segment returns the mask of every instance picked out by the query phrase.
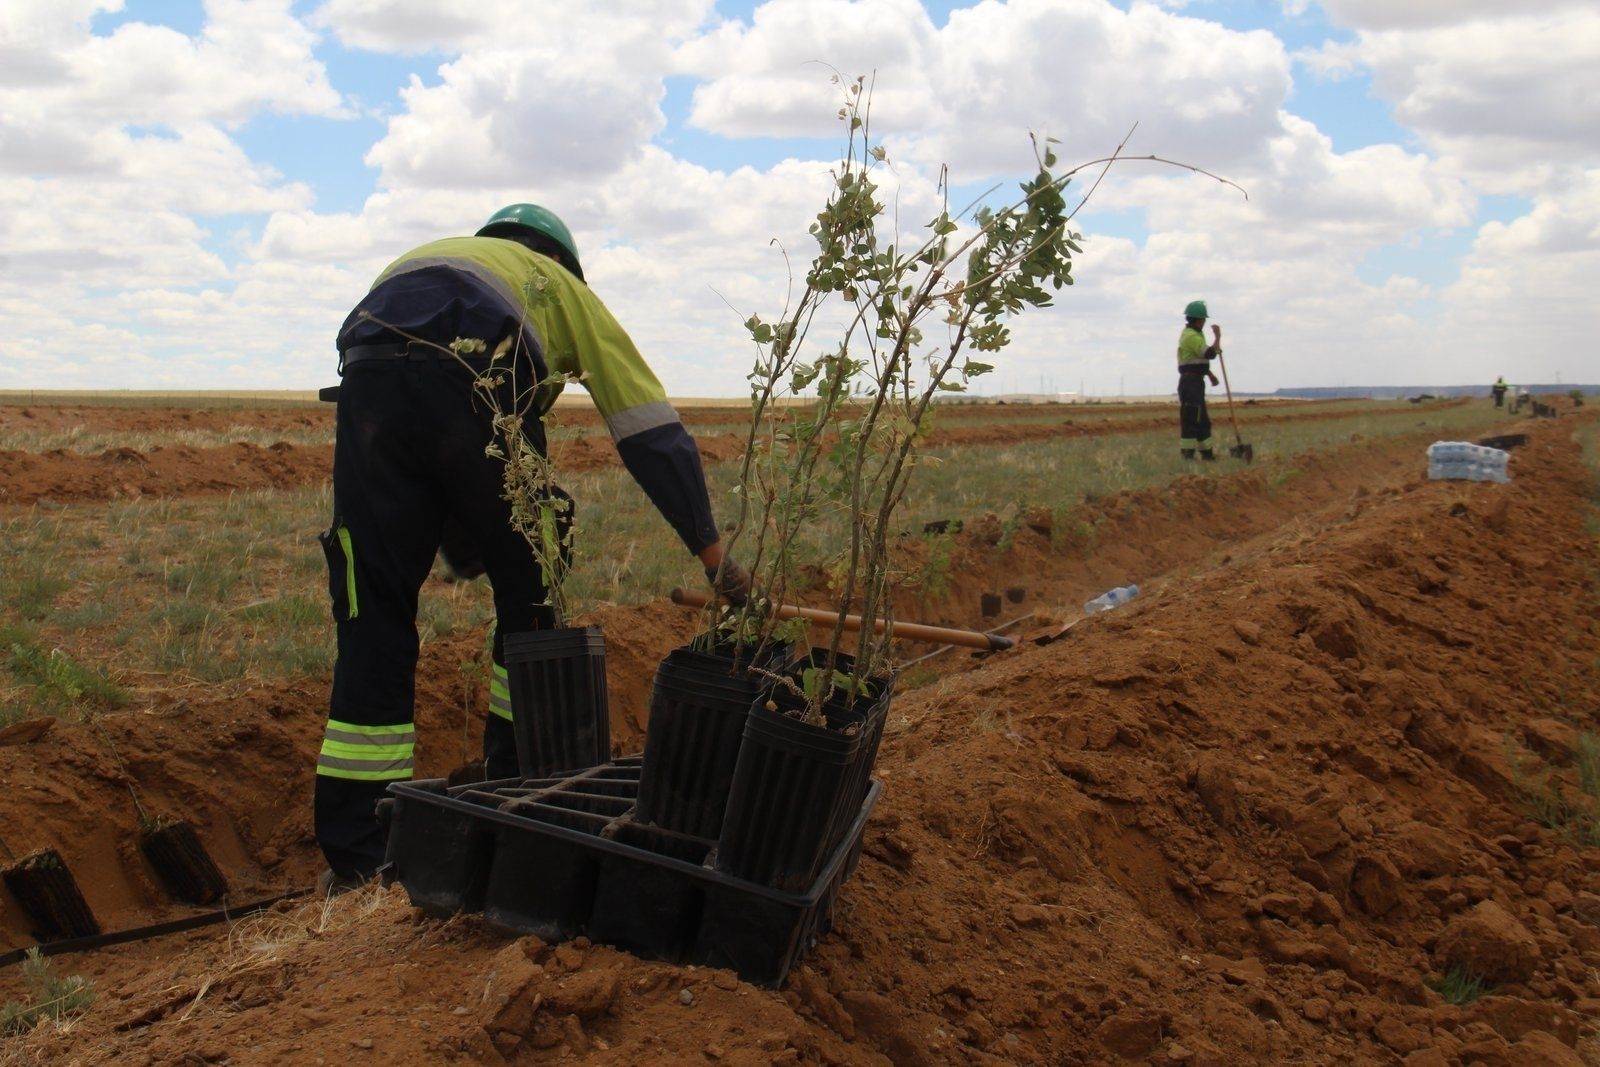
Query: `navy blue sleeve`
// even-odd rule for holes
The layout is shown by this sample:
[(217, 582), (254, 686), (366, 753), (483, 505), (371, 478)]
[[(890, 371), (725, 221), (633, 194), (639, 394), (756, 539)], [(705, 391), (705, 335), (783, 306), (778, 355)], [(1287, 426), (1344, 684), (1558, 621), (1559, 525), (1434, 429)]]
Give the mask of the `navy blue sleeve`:
[(699, 451), (693, 438), (680, 422), (672, 422), (618, 440), (616, 446), (626, 468), (692, 553), (697, 553), (720, 539), (711, 508)]

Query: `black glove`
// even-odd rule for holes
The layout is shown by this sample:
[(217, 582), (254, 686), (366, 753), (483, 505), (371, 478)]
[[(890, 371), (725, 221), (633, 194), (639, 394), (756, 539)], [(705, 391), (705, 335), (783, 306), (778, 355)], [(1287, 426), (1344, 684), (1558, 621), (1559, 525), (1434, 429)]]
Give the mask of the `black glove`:
[(734, 607), (744, 607), (751, 593), (751, 575), (731, 557), (725, 555), (720, 568), (705, 568), (705, 574), (715, 593)]

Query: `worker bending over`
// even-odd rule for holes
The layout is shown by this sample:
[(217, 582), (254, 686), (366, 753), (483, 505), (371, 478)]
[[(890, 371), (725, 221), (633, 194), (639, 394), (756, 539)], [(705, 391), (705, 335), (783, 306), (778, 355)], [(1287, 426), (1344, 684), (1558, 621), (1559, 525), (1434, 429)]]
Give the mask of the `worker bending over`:
[[(724, 596), (739, 603), (748, 588), (748, 575), (722, 552), (696, 444), (626, 332), (586, 284), (572, 233), (555, 214), (535, 204), (515, 204), (496, 213), (476, 235), (442, 239), (409, 251), (385, 268), (339, 332), (340, 371), (331, 526), (323, 536), (338, 644), (327, 725), (315, 773), (315, 834), (329, 865), (322, 889), (345, 888), (370, 878), (382, 861), (385, 845), (373, 810), (390, 782), (412, 777), (414, 684), (419, 645), (415, 622), (419, 594), (448, 525), (475, 550), (492, 586), (496, 617), (492, 646), (493, 676), (483, 741), (486, 774), (493, 779), (517, 774), (503, 635), (554, 626), (542, 573), (527, 541), (512, 527), (510, 505), (503, 497), (503, 460), (485, 454), (493, 436), (490, 408), (473, 384), (492, 353), (508, 340), (518, 365), (498, 400), (502, 412), (527, 407), (522, 432), (541, 453), (546, 444), (542, 418), (560, 390), (549, 374), (581, 375), (627, 469)], [(483, 341), (482, 350), (461, 360), (451, 346), (463, 338)], [(527, 386), (545, 382), (534, 405), (526, 405)]]

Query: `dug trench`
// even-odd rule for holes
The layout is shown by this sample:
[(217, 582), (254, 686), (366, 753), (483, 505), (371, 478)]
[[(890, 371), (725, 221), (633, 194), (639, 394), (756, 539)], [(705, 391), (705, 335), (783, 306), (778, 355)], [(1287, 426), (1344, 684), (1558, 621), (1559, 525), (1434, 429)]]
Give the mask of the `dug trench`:
[[(1575, 761), (1600, 699), (1600, 545), (1591, 529), (1594, 485), (1566, 421), (1530, 426), (1507, 486), (1422, 481), (1422, 441), (1376, 441), (1298, 460), (1293, 481), (1253, 469), (1099, 503), (1092, 542), (1019, 530), (1001, 555), (978, 521), (961, 535), (957, 567), (942, 621), (975, 623), (978, 590), (1027, 573), (1030, 603), (1068, 604), (1127, 578), (1143, 579), (1141, 597), (1053, 642), (991, 657), (897, 696), (878, 769), (887, 788), (835, 926), (779, 993), (759, 992), (724, 973), (639, 961), (600, 946), (507, 939), (472, 919), (422, 920), (396, 891), (368, 891), (251, 920), (228, 935), (198, 933), (59, 961), (97, 984), (97, 1005), (69, 1031), (37, 1030), (0, 1047), (19, 1062), (315, 1062), (316, 1058), (380, 1056), (393, 1063), (524, 1062), (583, 1053), (595, 1062), (1072, 1063), (1577, 1063), (1600, 998), (1600, 858)], [(325, 689), (314, 680), (104, 718), (147, 801), (195, 817), (240, 894), (302, 883), (316, 870), (304, 802)], [(133, 825), (115, 767), (80, 727), (63, 722), (40, 740), (0, 750), (10, 832), (62, 849), (109, 929), (169, 913), (127, 845)], [(420, 774), (441, 774), (471, 747), (481, 695), (460, 671), (476, 652), (467, 640), (430, 646), (419, 681)], [(635, 747), (652, 662), (694, 623), (662, 603), (601, 613), (612, 649), (618, 747)], [(1429, 988), (1449, 972), (1481, 979), (1488, 995), (1457, 1006)], [(13, 902), (5, 900), (5, 940), (24, 940)]]

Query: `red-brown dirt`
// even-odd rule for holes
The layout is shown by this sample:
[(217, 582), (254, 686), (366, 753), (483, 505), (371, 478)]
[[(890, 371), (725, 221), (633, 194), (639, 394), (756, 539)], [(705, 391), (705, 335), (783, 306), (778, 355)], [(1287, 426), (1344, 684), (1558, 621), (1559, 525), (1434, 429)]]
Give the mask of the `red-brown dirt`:
[[(187, 445), (154, 446), (143, 450), (126, 446), (86, 454), (72, 449), (53, 449), (42, 452), (0, 449), (0, 506), (53, 502), (182, 496), (233, 491), (285, 489), (327, 482), (332, 467), (332, 445), (305, 445), (281, 441), (265, 446), (245, 442), (203, 448)], [(24, 425), (34, 429), (64, 430), (80, 426), (95, 432), (171, 432), (174, 429), (302, 431), (319, 427), (331, 434), (332, 409), (242, 409), (236, 412), (174, 410), (162, 413), (112, 407), (0, 408), (0, 432)], [(1109, 418), (1091, 413), (1097, 409), (1009, 409), (1030, 416), (1034, 411), (1045, 410), (1057, 415), (1043, 422), (1012, 422), (1002, 418), (971, 426), (974, 413), (1005, 414), (1008, 409), (954, 408), (940, 413), (940, 425), (927, 438), (930, 447), (962, 444), (1004, 445), (1059, 438), (1097, 437), (1172, 428), (1173, 413), (1142, 405), (1130, 410), (1152, 412), (1151, 416)], [(620, 466), (622, 463), (592, 408), (564, 408), (560, 413), (561, 424), (586, 427), (596, 432), (551, 442), (551, 456), (558, 470), (576, 473)], [(1349, 412), (1337, 408), (1295, 412), (1292, 404), (1264, 406), (1239, 418), (1242, 425), (1318, 421), (1348, 417)], [(742, 455), (746, 437), (733, 432), (700, 433), (695, 436), (703, 459), (708, 463), (730, 460)], [(728, 409), (690, 409), (684, 416), (691, 429), (699, 422), (725, 425), (736, 417)], [(1396, 405), (1383, 414), (1406, 417), (1413, 409)], [(1467, 401), (1443, 401), (1441, 406), (1457, 406)]]
[[(1581, 1064), (1600, 991), (1600, 849), (1532, 819), (1525, 792), (1548, 771), (1582, 811), (1573, 754), (1600, 704), (1600, 546), (1591, 528), (1594, 484), (1564, 421), (1529, 425), (1508, 486), (1424, 482), (1418, 438), (1373, 442), (1295, 460), (1301, 475), (1283, 484), (1256, 470), (1102, 500), (1092, 543), (1024, 531), (1000, 555), (991, 523), (968, 523), (947, 601), (902, 604), (902, 616), (975, 624), (977, 592), (1026, 581), (1025, 607), (1071, 605), (1109, 585), (1139, 579), (1141, 597), (1056, 639), (981, 660), (948, 656), (950, 675), (898, 694), (878, 767), (887, 789), (832, 932), (779, 992), (756, 991), (726, 973), (637, 961), (605, 947), (506, 939), (473, 919), (421, 920), (397, 890), (365, 892), (212, 932), (60, 959), (57, 969), (93, 979), (100, 999), (80, 1023), (0, 1043), (0, 1054), (24, 1063), (298, 1063), (379, 1057), (396, 1065), (584, 1058), (589, 1062)], [(150, 807), (195, 813), (241, 897), (307, 882), (317, 865), (309, 840), (309, 774), (326, 682), (314, 680), (103, 717)], [(111, 929), (170, 915), (127, 842), (135, 824), (114, 763), (86, 728), (64, 722), (39, 740), (0, 749), (11, 846), (60, 848)], [(475, 641), (430, 643), (419, 678), (419, 774), (438, 774), (470, 752), (482, 697), (461, 680)], [(659, 604), (605, 612), (618, 747), (636, 748), (652, 663), (693, 625), (677, 608)], [(1427, 987), (1454, 963), (1490, 979), (1493, 994), (1455, 1008)], [(13, 900), (0, 897), (5, 945), (24, 940)], [(15, 972), (0, 974), (0, 995), (17, 988)]]

